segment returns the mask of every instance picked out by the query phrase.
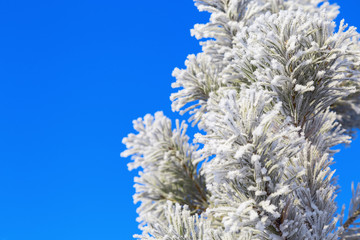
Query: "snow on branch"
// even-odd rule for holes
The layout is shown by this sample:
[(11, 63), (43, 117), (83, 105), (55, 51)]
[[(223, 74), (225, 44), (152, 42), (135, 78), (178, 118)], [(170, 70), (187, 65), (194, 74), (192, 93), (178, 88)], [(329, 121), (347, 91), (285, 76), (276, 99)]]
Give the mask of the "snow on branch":
[(141, 201), (141, 205), (138, 209), (139, 217), (138, 221), (144, 224), (150, 223), (157, 218), (164, 218), (162, 205), (168, 200), (174, 202), (188, 205), (191, 211), (196, 212), (201, 212), (205, 210), (207, 205), (207, 195), (204, 176), (197, 171), (197, 166), (203, 159), (197, 151), (198, 146), (188, 143), (189, 138), (186, 134), (187, 125), (183, 122), (176, 121), (176, 127), (173, 131), (171, 128), (171, 121), (160, 112), (156, 112), (154, 117), (148, 114), (142, 119), (133, 120), (134, 129), (138, 131), (138, 135), (130, 134), (123, 141), (128, 149), (121, 154), (122, 158), (130, 156), (134, 161), (128, 164), (130, 170), (138, 168), (143, 169), (139, 173), (139, 177), (135, 177), (135, 183), (136, 193), (133, 198), (135, 202)]
[(171, 95), (172, 110), (182, 113), (190, 112), (190, 121), (204, 131), (195, 135), (195, 141), (200, 143), (201, 148), (189, 142), (189, 137), (185, 135), (187, 124), (176, 121), (176, 128), (172, 130), (171, 121), (160, 112), (134, 121), (134, 127), (137, 132), (124, 139), (127, 149), (122, 153), (123, 157), (132, 156), (133, 161), (129, 165), (129, 169), (141, 168), (139, 175), (136, 179), (134, 202), (141, 202), (138, 212), (143, 234), (135, 237), (143, 239), (186, 240), (190, 239), (215, 240), (255, 239), (262, 240), (319, 240), (360, 239), (360, 184), (353, 192), (348, 219), (343, 223), (343, 214), (337, 214), (336, 195), (338, 188), (332, 167), (336, 145), (350, 143), (352, 129), (360, 126), (360, 52), (359, 35), (354, 27), (348, 27), (342, 20), (337, 28), (334, 20), (338, 13), (338, 6), (325, 0), (195, 0), (195, 4), (200, 11), (208, 11), (211, 15), (208, 23), (195, 25), (191, 34), (202, 41), (202, 52), (195, 55), (189, 55), (182, 70), (176, 68), (172, 75), (177, 79), (171, 86), (179, 90)]
[(247, 75), (254, 81), (260, 82), (265, 87), (270, 88), (277, 93), (279, 98), (283, 103), (284, 110), (292, 117), (295, 125), (303, 127), (305, 123), (330, 107), (334, 106), (337, 102), (355, 93), (359, 80), (359, 71), (353, 68), (354, 62), (346, 59), (357, 57), (359, 52), (354, 52), (352, 38), (358, 38), (355, 28), (351, 27), (346, 31), (346, 26), (342, 21), (338, 31), (334, 35), (335, 24), (319, 14), (307, 13), (301, 10), (293, 11), (288, 10), (273, 14), (267, 13), (257, 18), (254, 24), (240, 32), (236, 37), (237, 47), (243, 51), (235, 52), (234, 59), (227, 68), (233, 69), (238, 68), (248, 71)]

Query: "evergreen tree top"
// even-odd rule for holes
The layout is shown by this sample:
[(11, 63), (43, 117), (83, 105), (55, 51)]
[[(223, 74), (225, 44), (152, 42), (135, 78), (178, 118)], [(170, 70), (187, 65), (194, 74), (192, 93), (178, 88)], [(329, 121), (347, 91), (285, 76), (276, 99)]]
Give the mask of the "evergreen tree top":
[(136, 179), (134, 201), (142, 203), (138, 209), (140, 227), (144, 234), (135, 237), (141, 239), (207, 240), (262, 239), (313, 240), (342, 239), (351, 240), (360, 239), (360, 230), (358, 221), (360, 214), (360, 186), (354, 187), (348, 218), (344, 220), (344, 208), (341, 214), (337, 214), (336, 195), (338, 187), (331, 167), (335, 151), (333, 147), (339, 144), (350, 144), (352, 131), (360, 126), (360, 52), (359, 35), (354, 27), (348, 27), (343, 20), (337, 28), (334, 21), (338, 13), (338, 6), (321, 0), (194, 0), (199, 10), (212, 13), (208, 23), (195, 25), (190, 34), (202, 41), (202, 53), (189, 56), (185, 63), (186, 69), (174, 69), (173, 76), (177, 79), (171, 86), (179, 90), (171, 95), (173, 112), (190, 113), (189, 121), (203, 131), (195, 135), (193, 143), (186, 134), (187, 124), (177, 120), (173, 130), (171, 121), (160, 112), (133, 121), (136, 134), (129, 134), (123, 141), (128, 149), (120, 155), (133, 158), (128, 166), (130, 170), (140, 168), (139, 175)]

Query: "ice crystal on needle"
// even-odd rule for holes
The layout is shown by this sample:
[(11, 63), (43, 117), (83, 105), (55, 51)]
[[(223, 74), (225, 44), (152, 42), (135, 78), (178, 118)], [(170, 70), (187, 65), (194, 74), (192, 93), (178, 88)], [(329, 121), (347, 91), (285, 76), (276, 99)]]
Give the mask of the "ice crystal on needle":
[(138, 208), (140, 227), (144, 234), (133, 236), (140, 239), (203, 240), (267, 239), (310, 240), (360, 239), (359, 221), (360, 217), (360, 187), (354, 188), (348, 216), (346, 220), (343, 213), (337, 216), (336, 193), (338, 188), (332, 166), (336, 145), (344, 143), (350, 144), (351, 133), (360, 126), (360, 51), (359, 36), (354, 27), (348, 27), (342, 20), (337, 28), (334, 20), (338, 13), (338, 6), (323, 0), (195, 0), (195, 4), (200, 11), (211, 12), (209, 23), (197, 24), (190, 33), (198, 39), (203, 39), (201, 53), (189, 55), (185, 63), (186, 69), (175, 69), (173, 75), (177, 80), (171, 85), (179, 90), (171, 95), (173, 111), (190, 114), (190, 122), (204, 131), (194, 136), (194, 143), (186, 134), (187, 124), (178, 120), (173, 130), (171, 120), (159, 112), (134, 121), (135, 134), (130, 134), (123, 141), (128, 149), (122, 153), (123, 157), (131, 156), (130, 169), (140, 168), (139, 176), (135, 178), (135, 202), (142, 202)]

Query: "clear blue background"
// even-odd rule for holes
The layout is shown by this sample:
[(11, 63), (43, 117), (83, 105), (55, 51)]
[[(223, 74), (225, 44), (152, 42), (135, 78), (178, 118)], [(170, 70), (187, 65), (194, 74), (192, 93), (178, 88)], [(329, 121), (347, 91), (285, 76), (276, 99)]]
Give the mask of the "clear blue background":
[[(196, 39), (190, 37), (189, 31), (195, 23), (207, 21), (208, 13), (198, 13), (191, 0), (167, 1), (79, 0), (47, 1), (0, 0), (0, 184), (0, 240), (102, 240), (131, 239), (137, 228), (135, 206), (132, 201), (134, 173), (127, 172), (126, 160), (119, 157), (119, 153), (125, 149), (120, 140), (132, 130), (131, 120), (162, 109), (172, 119), (178, 116), (171, 112), (169, 96), (172, 91), (170, 85), (174, 80), (171, 76), (173, 67), (182, 67), (187, 54), (200, 52), (200, 48)], [(359, 170), (360, 139), (356, 139), (351, 147), (336, 155), (339, 182), (343, 189), (338, 199), (341, 204), (349, 202), (351, 180), (360, 181)], [(339, 0), (341, 7), (341, 18), (345, 18), (351, 25), (360, 26), (360, 2)]]

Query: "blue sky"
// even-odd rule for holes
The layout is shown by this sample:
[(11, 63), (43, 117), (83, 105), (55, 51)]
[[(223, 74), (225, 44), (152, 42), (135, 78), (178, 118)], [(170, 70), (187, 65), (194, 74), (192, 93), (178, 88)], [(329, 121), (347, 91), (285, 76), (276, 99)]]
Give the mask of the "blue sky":
[[(201, 51), (197, 41), (190, 36), (190, 29), (195, 23), (207, 21), (208, 14), (198, 13), (191, 0), (172, 1), (166, 0), (150, 1), (80, 0), (46, 1), (0, 0), (0, 160), (0, 240), (101, 240), (131, 239), (137, 228), (135, 206), (132, 201), (134, 173), (129, 173), (126, 166), (127, 160), (119, 158), (119, 153), (125, 149), (120, 140), (132, 130), (132, 119), (161, 110), (174, 119), (179, 116), (171, 112), (169, 96), (172, 91), (170, 84), (175, 80), (170, 76), (174, 67), (183, 67), (186, 55)], [(339, 182), (343, 189), (338, 199), (341, 204), (349, 202), (351, 181), (360, 181), (359, 170), (360, 140), (356, 139), (351, 147), (337, 154), (335, 166), (340, 177)], [(340, 0), (342, 18), (352, 25), (360, 26), (360, 2)]]

